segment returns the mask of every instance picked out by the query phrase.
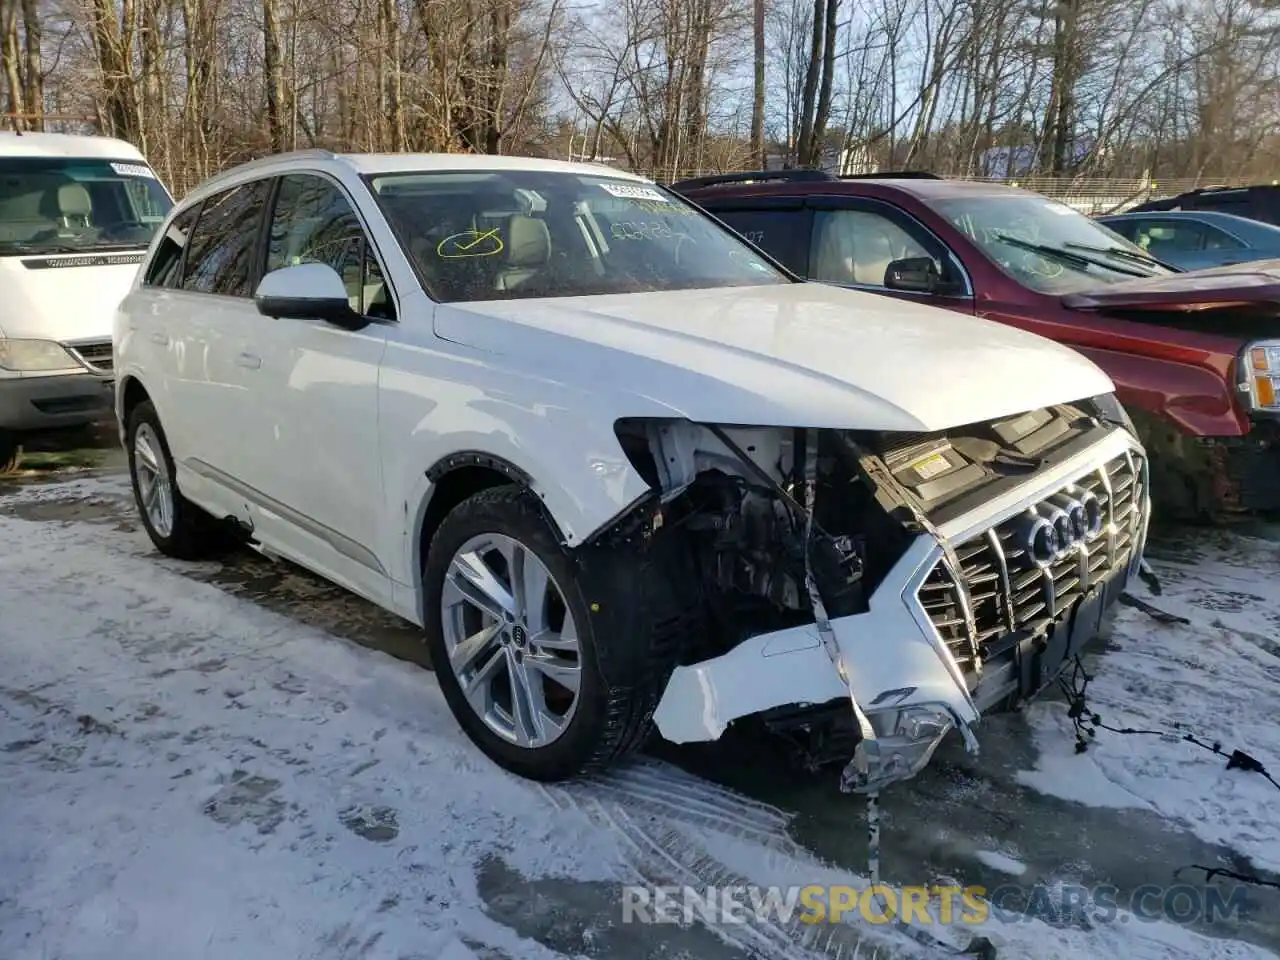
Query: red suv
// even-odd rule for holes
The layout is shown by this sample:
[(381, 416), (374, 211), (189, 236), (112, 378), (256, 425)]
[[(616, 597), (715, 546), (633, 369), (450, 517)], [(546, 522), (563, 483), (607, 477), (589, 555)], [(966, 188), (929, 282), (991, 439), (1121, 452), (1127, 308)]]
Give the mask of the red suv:
[(1262, 261), (1185, 274), (1161, 263), (1111, 230), (1064, 204), (1010, 186), (945, 179), (922, 173), (837, 178), (817, 170), (738, 173), (682, 181), (670, 187), (726, 223), (801, 277), (927, 303), (1008, 323), (1068, 344), (1097, 362), (1112, 378), (1152, 457), (1152, 493), (1165, 516), (1199, 517), (1224, 511), (1280, 509), (1280, 261)]

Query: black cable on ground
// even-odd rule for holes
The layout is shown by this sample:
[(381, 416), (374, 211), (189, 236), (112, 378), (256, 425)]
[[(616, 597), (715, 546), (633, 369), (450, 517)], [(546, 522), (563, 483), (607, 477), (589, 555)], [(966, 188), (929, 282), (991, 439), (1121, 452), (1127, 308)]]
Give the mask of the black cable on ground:
[(1093, 678), (1085, 669), (1080, 657), (1075, 656), (1070, 681), (1059, 678), (1059, 684), (1069, 701), (1068, 716), (1072, 719), (1077, 738), (1076, 753), (1087, 751), (1088, 740), (1094, 738), (1096, 729), (1102, 729), (1112, 733), (1130, 735), (1152, 735), (1168, 739), (1172, 737), (1213, 753), (1226, 759), (1226, 769), (1237, 769), (1260, 774), (1280, 791), (1280, 783), (1259, 760), (1238, 748), (1227, 753), (1219, 742), (1207, 742), (1186, 731), (1184, 725), (1175, 722), (1169, 731), (1126, 727), (1114, 727), (1104, 723), (1098, 714), (1089, 709), (1086, 698), (1088, 684)]
[(1187, 867), (1179, 868), (1174, 873), (1175, 878), (1185, 870), (1198, 870), (1204, 872), (1206, 884), (1216, 876), (1221, 876), (1260, 886), (1272, 888), (1280, 890), (1280, 882), (1265, 880), (1223, 868), (1212, 868), (1200, 865), (1192, 865)]
[[(1099, 715), (1090, 709), (1087, 702), (1087, 686), (1093, 678), (1086, 670), (1078, 654), (1074, 657), (1070, 678), (1059, 678), (1058, 683), (1068, 699), (1068, 716), (1072, 721), (1076, 737), (1075, 753), (1085, 753), (1098, 728), (1121, 735), (1149, 735), (1188, 743), (1226, 759), (1226, 768), (1258, 773), (1280, 791), (1280, 783), (1259, 760), (1238, 748), (1226, 753), (1220, 742), (1206, 742), (1185, 729), (1184, 725), (1175, 722), (1170, 730), (1161, 730), (1127, 727), (1114, 727), (1104, 723)], [(1206, 883), (1215, 876), (1224, 876), (1254, 885), (1280, 889), (1280, 883), (1226, 869), (1194, 865), (1174, 870), (1175, 877), (1183, 870), (1200, 870), (1206, 873)]]

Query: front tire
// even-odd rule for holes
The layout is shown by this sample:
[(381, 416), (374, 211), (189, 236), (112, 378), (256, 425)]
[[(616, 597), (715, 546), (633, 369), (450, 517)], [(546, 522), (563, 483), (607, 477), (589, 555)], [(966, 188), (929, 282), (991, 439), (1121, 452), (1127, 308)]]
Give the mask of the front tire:
[(174, 463), (153, 403), (145, 400), (135, 407), (129, 417), (126, 432), (126, 444), (131, 483), (140, 518), (151, 541), (162, 554), (179, 559), (196, 560), (212, 556), (222, 545), (222, 539), (211, 517), (182, 496), (176, 485)]
[(449, 707), (468, 736), (490, 759), (511, 772), (536, 781), (559, 781), (606, 767), (638, 747), (648, 732), (653, 712), (674, 661), (670, 644), (663, 646), (654, 609), (646, 610), (642, 569), (629, 569), (633, 596), (619, 596), (616, 588), (588, 586), (577, 558), (560, 546), (536, 496), (520, 486), (502, 486), (481, 492), (460, 504), (445, 518), (429, 546), (424, 571), (426, 641), (431, 662)]

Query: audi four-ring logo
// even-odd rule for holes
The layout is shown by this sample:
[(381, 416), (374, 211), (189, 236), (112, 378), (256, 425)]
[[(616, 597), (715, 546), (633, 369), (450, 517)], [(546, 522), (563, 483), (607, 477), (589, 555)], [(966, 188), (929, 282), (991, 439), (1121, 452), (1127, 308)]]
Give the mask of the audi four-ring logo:
[(1027, 512), (1018, 532), (1018, 541), (1032, 563), (1039, 567), (1046, 567), (1075, 553), (1102, 533), (1104, 523), (1102, 505), (1093, 493), (1086, 491), (1069, 491), (1057, 494)]

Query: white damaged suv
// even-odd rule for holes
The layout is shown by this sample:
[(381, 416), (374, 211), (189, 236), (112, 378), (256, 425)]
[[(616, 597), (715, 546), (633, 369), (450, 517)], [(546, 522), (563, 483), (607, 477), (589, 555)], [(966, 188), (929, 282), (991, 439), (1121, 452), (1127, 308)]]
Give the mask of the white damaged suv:
[(528, 778), (561, 779), (609, 764), (640, 745), (652, 728), (673, 742), (714, 741), (735, 720), (789, 735), (813, 762), (845, 762), (844, 788), (867, 793), (918, 772), (951, 729), (973, 748), (980, 715), (1039, 692), (1092, 635), (1140, 565), (1149, 512), (1146, 459), (1107, 376), (1081, 354), (1013, 328), (883, 297), (797, 280), (709, 216), (651, 182), (601, 166), (501, 157), (306, 153), (257, 160), (214, 178), (182, 200), (159, 231), (115, 322), (116, 408), (142, 521), (159, 551), (188, 559), (207, 554), (236, 534), (266, 554), (295, 562), (420, 625), (443, 693), (466, 733), (494, 761)]

